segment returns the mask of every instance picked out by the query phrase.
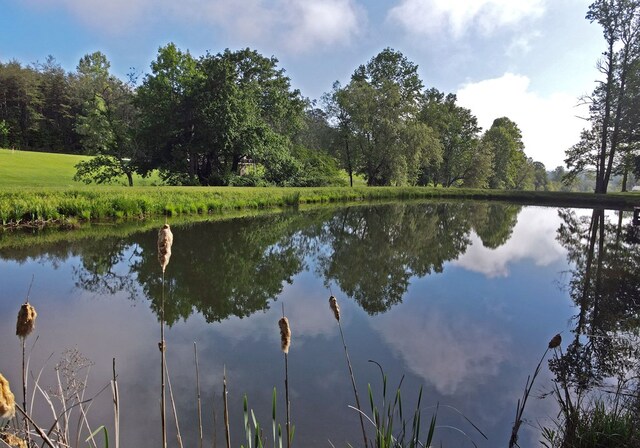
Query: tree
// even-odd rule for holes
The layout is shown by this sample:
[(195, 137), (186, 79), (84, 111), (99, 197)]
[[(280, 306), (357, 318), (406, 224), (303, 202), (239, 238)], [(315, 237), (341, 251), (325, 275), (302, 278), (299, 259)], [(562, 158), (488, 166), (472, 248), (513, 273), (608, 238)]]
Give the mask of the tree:
[(197, 60), (179, 50), (173, 43), (159, 49), (157, 60), (152, 65), (152, 73), (146, 76), (139, 90), (137, 103), (141, 110), (141, 126), (145, 144), (144, 169), (160, 168), (171, 182), (207, 185), (227, 184), (232, 176), (237, 173), (240, 160), (247, 156), (264, 166), (268, 179), (284, 184), (297, 174), (298, 168), (291, 154), (292, 139), (302, 124), (304, 104), (299, 91), (291, 89), (289, 80), (279, 68), (275, 58), (267, 58), (250, 49), (233, 52), (227, 50), (216, 55), (208, 54)]
[(487, 130), (482, 138), (484, 142), (488, 145), (492, 154), (493, 165), (489, 183), (490, 188), (499, 188), (514, 189), (523, 187), (523, 170), (527, 169), (527, 160), (524, 150), (521, 133), (516, 123), (506, 117), (495, 119), (490, 129)]
[(446, 187), (458, 184), (463, 184), (470, 186), (484, 187), (489, 173), (491, 160), (488, 146), (479, 144), (478, 134), (481, 130), (477, 123), (477, 118), (467, 109), (456, 105), (457, 97), (453, 94), (446, 95), (433, 87), (425, 93), (423, 105), (420, 112), (420, 120), (424, 123), (433, 128), (441, 143), (443, 151), (441, 165), (431, 166), (424, 175), (435, 183), (439, 183)]
[(344, 140), (344, 152), (348, 171), (362, 174), (369, 185), (414, 184), (418, 182), (419, 173), (414, 168), (430, 163), (439, 164), (442, 149), (432, 131), (418, 120), (422, 83), (417, 74), (417, 66), (411, 62), (401, 53), (387, 48), (370, 60), (366, 65), (362, 65), (355, 70), (348, 85), (343, 88), (336, 84), (330, 102), (332, 111)]
[(534, 188), (537, 192), (538, 190), (547, 191), (548, 189), (548, 185), (549, 181), (545, 165), (542, 163), (537, 161), (533, 162), (534, 178)]
[(96, 157), (90, 160), (81, 162), (76, 165), (77, 171), (73, 179), (87, 182), (108, 183), (120, 176), (126, 175), (129, 186), (133, 186), (134, 161), (137, 148), (135, 133), (137, 113), (133, 105), (133, 89), (108, 73), (110, 65), (105, 55), (97, 52), (83, 56), (77, 67), (77, 90), (82, 101), (82, 112), (76, 117), (76, 131), (81, 137), (81, 142), (86, 151)]
[[(596, 156), (596, 193), (606, 193), (623, 134), (624, 116), (629, 104), (629, 80), (632, 66), (638, 59), (638, 50), (640, 39), (640, 3), (636, 0), (597, 0), (589, 6), (586, 18), (591, 22), (596, 22), (602, 25), (606, 48), (598, 67), (606, 79), (599, 82), (592, 96), (588, 100), (590, 104), (592, 128), (596, 130), (598, 145)], [(568, 166), (574, 171), (578, 169), (579, 159), (569, 158), (574, 164)]]

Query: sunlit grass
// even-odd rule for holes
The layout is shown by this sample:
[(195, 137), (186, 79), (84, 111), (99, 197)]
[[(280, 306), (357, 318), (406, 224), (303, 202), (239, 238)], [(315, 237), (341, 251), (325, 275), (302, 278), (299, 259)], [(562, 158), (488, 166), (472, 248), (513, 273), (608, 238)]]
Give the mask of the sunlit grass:
[[(65, 188), (74, 187), (83, 187), (82, 183), (72, 180), (76, 171), (75, 166), (79, 162), (90, 159), (90, 156), (24, 151), (4, 149), (0, 149), (0, 188), (49, 187)], [(146, 179), (136, 175), (134, 179), (134, 185), (147, 185), (158, 184), (160, 180), (156, 174)], [(126, 176), (114, 182), (115, 185), (127, 185)]]

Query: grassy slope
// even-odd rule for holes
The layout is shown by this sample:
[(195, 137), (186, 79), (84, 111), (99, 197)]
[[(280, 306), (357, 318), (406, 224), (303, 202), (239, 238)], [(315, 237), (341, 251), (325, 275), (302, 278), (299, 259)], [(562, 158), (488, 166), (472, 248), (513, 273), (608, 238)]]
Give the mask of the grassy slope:
[[(11, 150), (0, 149), (0, 188), (45, 187), (79, 187), (84, 184), (72, 180), (75, 173), (75, 165), (81, 161), (91, 158), (87, 156)], [(150, 185), (155, 179), (143, 179), (138, 176), (134, 180), (134, 185)], [(123, 177), (117, 183), (125, 184), (127, 178)]]
[[(640, 205), (640, 194), (609, 194), (605, 196), (586, 193), (567, 193), (520, 191), (476, 190), (451, 188), (399, 187), (380, 187), (274, 188), (204, 187), (159, 187), (145, 186), (137, 182), (138, 187), (131, 188), (119, 186), (88, 186), (72, 181), (74, 165), (85, 157), (67, 155), (0, 150), (0, 225), (22, 224), (37, 221), (50, 221), (63, 222), (69, 219), (92, 220), (111, 218), (136, 218), (166, 215), (190, 215), (242, 209), (260, 209), (293, 206), (315, 203), (429, 198), (502, 200), (528, 204), (547, 204), (561, 206), (604, 206), (614, 208), (628, 208)], [(146, 180), (147, 185), (154, 180)]]

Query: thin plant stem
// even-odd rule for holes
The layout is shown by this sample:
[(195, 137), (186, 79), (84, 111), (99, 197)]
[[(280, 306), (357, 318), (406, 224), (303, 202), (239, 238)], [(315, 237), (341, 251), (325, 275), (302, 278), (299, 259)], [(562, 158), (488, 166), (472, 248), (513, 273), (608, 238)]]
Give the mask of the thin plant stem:
[(169, 394), (173, 413), (176, 430), (176, 435), (179, 448), (183, 448), (181, 433), (179, 425), (179, 420), (177, 414), (173, 392), (168, 368), (165, 363), (167, 369), (166, 373), (166, 377), (169, 390)]
[(522, 399), (518, 400), (514, 423), (508, 447), (511, 448), (517, 446), (518, 434), (519, 429), (522, 423), (522, 418), (527, 401), (532, 389), (534, 382), (540, 371), (542, 364), (550, 348), (547, 348), (543, 354), (536, 368), (532, 377), (528, 377), (525, 386)]
[(338, 319), (338, 324), (342, 341), (346, 359), (348, 367), (355, 398), (357, 407), (360, 412), (358, 413), (361, 425), (364, 443), (364, 447), (367, 448), (368, 446), (368, 442), (364, 425), (364, 422), (358, 393), (354, 375), (343, 331), (340, 321)]
[(115, 448), (119, 448), (119, 434), (120, 430), (119, 425), (119, 393), (117, 381), (116, 368), (116, 360), (117, 359), (113, 358), (113, 379), (111, 384), (112, 388), (112, 393), (114, 408), (114, 422), (115, 444)]
[(228, 392), (226, 378), (226, 366), (223, 369), (223, 396), (224, 418), (225, 429), (226, 441), (226, 447), (231, 448), (230, 433), (229, 419), (228, 408)]
[(24, 416), (24, 418), (28, 420), (35, 429), (35, 430), (42, 439), (44, 444), (45, 444), (51, 448), (56, 448), (56, 445), (52, 442), (44, 431), (35, 424), (25, 411), (25, 410), (18, 405), (16, 405), (16, 409)]
[(285, 352), (284, 356), (285, 372), (285, 389), (286, 411), (286, 421), (287, 443), (287, 448), (290, 448), (291, 440), (291, 435), (290, 412), (289, 388), (288, 373), (288, 356)]
[(166, 410), (165, 397), (165, 379), (166, 359), (165, 352), (166, 348), (164, 334), (164, 321), (165, 317), (164, 314), (165, 274), (163, 269), (162, 278), (162, 292), (161, 299), (160, 320), (161, 340), (160, 344), (161, 356), (161, 414), (162, 444), (163, 448), (167, 448), (166, 418), (165, 408)]
[(199, 365), (198, 360), (197, 345), (194, 340), (194, 352), (196, 375), (196, 384), (197, 402), (199, 437), (199, 447), (203, 448), (203, 426), (202, 419), (201, 396), (200, 390), (199, 371)]

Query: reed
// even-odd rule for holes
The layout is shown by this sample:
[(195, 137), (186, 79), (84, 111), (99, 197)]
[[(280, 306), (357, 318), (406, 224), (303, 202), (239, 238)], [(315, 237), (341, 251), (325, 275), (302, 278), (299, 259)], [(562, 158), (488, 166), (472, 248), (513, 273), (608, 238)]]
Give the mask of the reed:
[(285, 395), (286, 417), (286, 436), (287, 448), (290, 448), (293, 437), (293, 431), (291, 425), (290, 410), (289, 387), (288, 360), (288, 355), (291, 342), (291, 332), (288, 319), (284, 315), (284, 304), (283, 306), (283, 317), (278, 321), (281, 337), (281, 348), (284, 355), (285, 377)]
[[(35, 327), (35, 322), (37, 315), (35, 308), (29, 303), (29, 298), (34, 279), (34, 277), (32, 277), (25, 300), (18, 313), (16, 327), (16, 334), (19, 338), (21, 343), (22, 359), (22, 392), (23, 398), (22, 405), (23, 409), (27, 409), (27, 369), (28, 371), (26, 356), (26, 339), (33, 331)], [(28, 420), (24, 418), (24, 426), (28, 444), (30, 441)]]
[(511, 448), (518, 446), (518, 433), (523, 420), (522, 420), (526, 404), (529, 397), (535, 381), (540, 372), (542, 364), (549, 350), (556, 350), (561, 345), (562, 339), (560, 334), (558, 332), (550, 341), (535, 369), (533, 375), (528, 376), (525, 385), (522, 398), (518, 400), (516, 410), (515, 417), (508, 446)]
[(341, 337), (352, 386), (354, 394), (360, 422), (363, 437), (364, 447), (368, 448), (368, 442), (364, 422), (363, 414), (352, 366), (349, 355), (343, 331), (340, 320), (341, 315), (339, 306), (336, 298), (332, 294), (329, 299), (330, 308), (333, 313), (338, 325)]
[(161, 354), (161, 418), (162, 440), (162, 447), (167, 448), (166, 415), (165, 373), (166, 375), (166, 352), (165, 329), (164, 324), (165, 318), (164, 314), (165, 302), (165, 272), (168, 265), (171, 254), (171, 249), (173, 242), (173, 236), (169, 224), (165, 223), (158, 233), (157, 250), (158, 248), (158, 259), (162, 272), (162, 286), (160, 316), (160, 340), (159, 347)]

